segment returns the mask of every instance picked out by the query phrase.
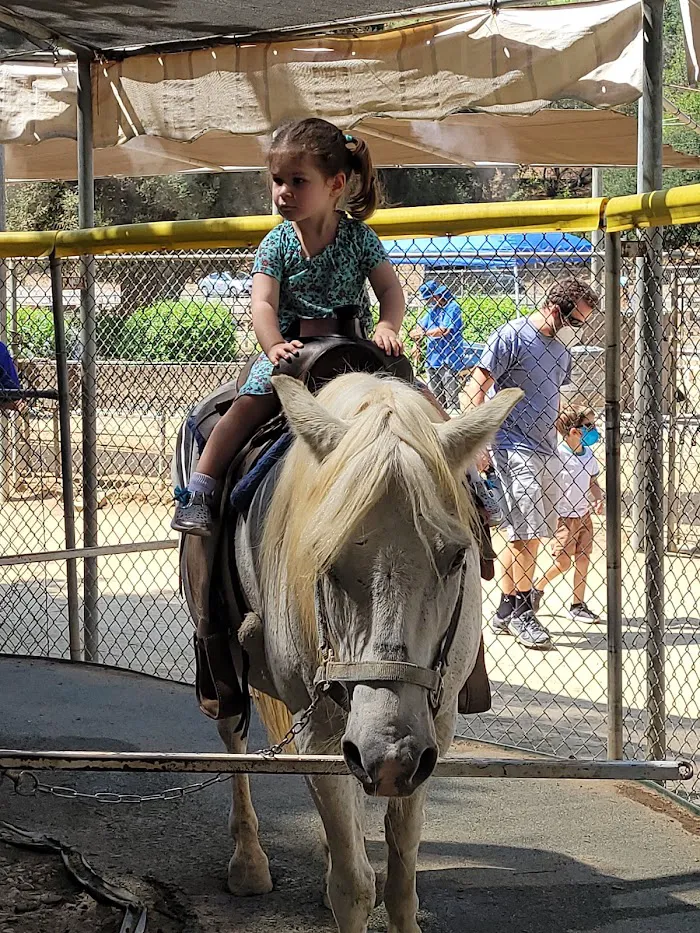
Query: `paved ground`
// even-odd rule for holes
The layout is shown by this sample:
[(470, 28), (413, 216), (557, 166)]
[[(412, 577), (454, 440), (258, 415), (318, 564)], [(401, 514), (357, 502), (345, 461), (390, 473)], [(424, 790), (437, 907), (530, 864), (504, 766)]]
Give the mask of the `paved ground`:
[[(473, 933), (694, 933), (700, 928), (700, 822), (638, 786), (580, 782), (443, 780), (434, 783), (420, 859), (419, 887), (423, 933), (467, 931)], [(270, 896), (236, 901), (222, 890), (230, 842), (226, 832), (227, 791), (223, 784), (181, 801), (118, 807), (44, 797), (23, 799), (14, 796), (6, 783), (0, 785), (0, 816), (28, 829), (47, 831), (78, 847), (104, 875), (138, 891), (157, 906), (152, 929), (176, 933), (259, 933), (266, 930), (332, 933), (331, 915), (320, 906), (322, 862), (316, 832), (316, 816), (300, 778), (261, 776), (253, 782), (263, 837), (277, 887)], [(1, 658), (0, 745), (7, 747), (194, 750), (218, 749), (214, 728), (199, 715), (190, 688), (137, 675), (58, 663)], [(107, 933), (117, 930), (115, 917), (104, 908), (90, 914), (89, 904), (68, 904), (51, 856), (21, 855), (0, 844), (0, 930), (15, 933), (77, 933), (86, 929)], [(46, 782), (71, 784), (86, 790), (109, 789), (143, 793), (173, 785), (173, 775), (43, 775)], [(382, 855), (379, 807), (373, 806), (369, 821), (370, 856), (379, 865)], [(30, 877), (21, 913), (8, 913), (8, 891), (17, 899), (17, 878)], [(382, 909), (373, 914), (372, 930), (386, 930)], [(42, 900), (39, 892), (53, 884), (54, 894)], [(264, 740), (256, 729), (252, 745)]]

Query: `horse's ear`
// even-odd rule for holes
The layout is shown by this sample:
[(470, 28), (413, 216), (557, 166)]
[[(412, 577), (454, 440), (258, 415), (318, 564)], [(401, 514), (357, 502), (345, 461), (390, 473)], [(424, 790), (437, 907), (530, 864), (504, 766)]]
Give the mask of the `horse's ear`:
[(514, 407), (525, 394), (519, 389), (505, 389), (498, 392), (492, 399), (456, 418), (436, 426), (448, 462), (452, 468), (458, 468), (472, 458), (492, 440), (501, 424)]
[(348, 430), (348, 425), (334, 416), (323, 407), (299, 380), (285, 375), (272, 376), (272, 385), (279, 398), (290, 425), (295, 435), (302, 438), (308, 445), (320, 462), (336, 448)]

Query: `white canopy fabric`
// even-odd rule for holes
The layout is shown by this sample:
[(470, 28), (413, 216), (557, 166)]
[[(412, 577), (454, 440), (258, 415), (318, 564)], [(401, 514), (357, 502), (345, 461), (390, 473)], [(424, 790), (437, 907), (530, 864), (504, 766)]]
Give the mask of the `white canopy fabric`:
[[(466, 166), (496, 164), (632, 166), (637, 162), (637, 124), (634, 118), (610, 111), (545, 109), (531, 116), (507, 116), (479, 113), (453, 115), (442, 121), (408, 121), (376, 118), (364, 120), (354, 131), (366, 139), (378, 166)], [(263, 167), (269, 138), (209, 132), (188, 143), (152, 137), (137, 137), (119, 146), (94, 150), (94, 159), (96, 177), (152, 175), (194, 171), (229, 171)], [(74, 139), (49, 138), (35, 145), (5, 145), (5, 170), (7, 181), (77, 178), (77, 153)], [(664, 146), (663, 156), (666, 167), (700, 169), (700, 159)]]
[[(350, 38), (326, 38), (232, 45), (159, 55), (142, 55), (93, 65), (95, 147), (104, 148), (141, 136), (192, 142), (207, 132), (225, 132), (240, 136), (264, 137), (286, 118), (316, 114), (348, 128), (374, 117), (431, 122), (466, 109), (504, 114), (531, 113), (558, 99), (575, 98), (597, 107), (611, 107), (636, 100), (640, 94), (642, 49), (640, 0), (600, 0), (590, 3), (473, 11), (412, 26)], [(0, 71), (0, 142), (31, 144), (47, 138), (75, 136), (75, 78), (72, 69), (15, 69), (6, 65)]]
[(301, 115), (318, 115), (347, 129), (370, 117), (432, 121), (467, 108), (500, 113), (531, 113), (558, 99), (574, 98), (595, 106), (611, 107), (636, 100), (641, 92), (642, 33), (640, 0), (601, 0), (597, 2), (539, 7), (480, 10), (409, 27), (352, 38), (325, 38), (229, 46), (163, 55), (143, 55), (95, 66), (92, 76), (96, 105), (96, 146), (110, 146), (142, 134), (189, 141), (210, 130), (257, 136), (270, 133), (281, 121)]

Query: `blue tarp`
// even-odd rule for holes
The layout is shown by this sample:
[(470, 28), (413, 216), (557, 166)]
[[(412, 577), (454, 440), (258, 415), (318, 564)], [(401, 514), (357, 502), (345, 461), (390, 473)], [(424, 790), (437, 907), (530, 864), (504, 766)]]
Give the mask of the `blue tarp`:
[(383, 241), (390, 260), (394, 264), (424, 265), (427, 269), (454, 268), (487, 269), (511, 269), (515, 266), (525, 266), (534, 262), (553, 261), (580, 263), (589, 260), (592, 248), (590, 241), (575, 234), (553, 232), (549, 233), (517, 233), (391, 240)]

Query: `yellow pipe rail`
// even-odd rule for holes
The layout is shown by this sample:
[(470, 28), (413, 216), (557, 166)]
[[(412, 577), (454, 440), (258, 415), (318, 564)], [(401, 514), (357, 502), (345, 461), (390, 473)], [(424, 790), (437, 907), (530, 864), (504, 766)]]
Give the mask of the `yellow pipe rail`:
[[(269, 215), (265, 216), (137, 224), (70, 231), (12, 234), (0, 234), (0, 258), (48, 256), (55, 247), (58, 258), (82, 255), (221, 248), (254, 248), (280, 219)], [(381, 238), (392, 238), (509, 232), (590, 231), (600, 228), (605, 200), (597, 198), (543, 201), (503, 202), (378, 210), (369, 222)]]
[(605, 224), (607, 232), (620, 232), (640, 228), (700, 222), (700, 185), (696, 184), (647, 193), (613, 198), (609, 200), (605, 212)]
[[(700, 223), (700, 185), (689, 185), (666, 190), (609, 199), (570, 199), (463, 204), (379, 210), (368, 222), (381, 238), (406, 238), (517, 232), (573, 231), (581, 233), (603, 228), (612, 233), (638, 228), (674, 224)], [(0, 258), (47, 257), (54, 249), (58, 257), (219, 248), (254, 248), (280, 219), (269, 215), (260, 216), (126, 225), (83, 230), (10, 233), (0, 233)]]

